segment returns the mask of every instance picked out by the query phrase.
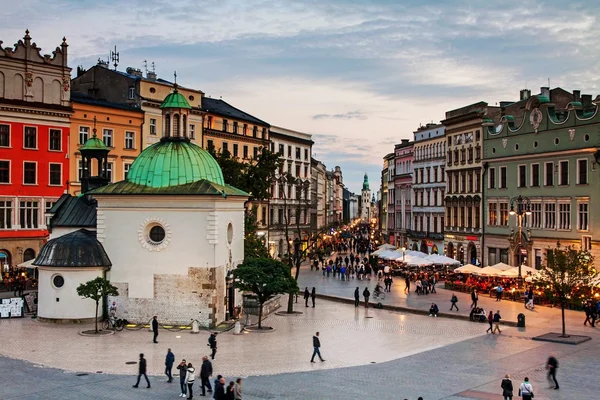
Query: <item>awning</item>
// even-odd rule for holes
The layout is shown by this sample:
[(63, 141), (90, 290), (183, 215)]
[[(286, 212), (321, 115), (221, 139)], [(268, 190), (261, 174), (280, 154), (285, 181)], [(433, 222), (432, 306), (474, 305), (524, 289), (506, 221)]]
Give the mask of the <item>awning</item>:
[(38, 267), (32, 264), (35, 260), (36, 259), (32, 259), (27, 261), (26, 261), (17, 265), (18, 267), (23, 268), (27, 268), (31, 269), (36, 268)]

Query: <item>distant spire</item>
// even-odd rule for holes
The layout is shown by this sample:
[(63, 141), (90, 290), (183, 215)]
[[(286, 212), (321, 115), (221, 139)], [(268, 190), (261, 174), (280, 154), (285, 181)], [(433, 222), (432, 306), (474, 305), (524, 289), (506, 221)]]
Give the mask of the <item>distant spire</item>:
[(97, 137), (97, 133), (96, 124), (97, 120), (96, 116), (94, 116), (93, 121), (94, 125), (93, 126), (93, 138), (96, 138)]

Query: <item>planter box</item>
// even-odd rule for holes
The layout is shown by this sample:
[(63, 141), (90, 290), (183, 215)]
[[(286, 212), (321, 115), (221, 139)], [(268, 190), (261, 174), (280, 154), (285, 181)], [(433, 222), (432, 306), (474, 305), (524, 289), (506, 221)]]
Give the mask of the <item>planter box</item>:
[[(259, 315), (259, 305), (257, 300), (255, 296), (251, 295), (244, 295), (243, 300), (243, 305), (244, 309), (248, 314), (255, 315)], [(281, 306), (281, 295), (277, 295), (269, 300), (263, 304), (263, 317), (264, 317), (280, 308)], [(287, 300), (287, 295), (285, 297)]]

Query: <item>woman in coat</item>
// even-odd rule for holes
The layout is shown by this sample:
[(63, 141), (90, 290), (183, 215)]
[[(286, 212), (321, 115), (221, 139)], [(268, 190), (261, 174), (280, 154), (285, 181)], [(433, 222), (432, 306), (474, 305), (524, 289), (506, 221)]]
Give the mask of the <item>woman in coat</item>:
[(504, 400), (512, 400), (513, 394), (513, 385), (509, 375), (507, 374), (503, 380), (502, 379), (501, 387), (503, 391)]
[(195, 369), (192, 364), (193, 363), (188, 363), (188, 366), (186, 376), (186, 382), (188, 389), (188, 399), (192, 399), (193, 397), (193, 387), (195, 376)]
[(489, 328), (486, 330), (486, 334), (489, 330), (490, 333), (494, 334), (493, 329), (493, 313), (494, 312), (490, 311), (488, 317)]

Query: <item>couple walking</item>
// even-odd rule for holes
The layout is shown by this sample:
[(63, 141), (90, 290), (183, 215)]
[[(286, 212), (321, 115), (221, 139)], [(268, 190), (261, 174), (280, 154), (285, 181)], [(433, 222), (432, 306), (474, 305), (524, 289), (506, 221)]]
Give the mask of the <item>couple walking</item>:
[(305, 287), (304, 295), (305, 305), (307, 307), (309, 307), (308, 302), (310, 297), (312, 300), (312, 307), (315, 308), (316, 291), (315, 287), (312, 288), (312, 292), (309, 292), (309, 291), (308, 287)]

